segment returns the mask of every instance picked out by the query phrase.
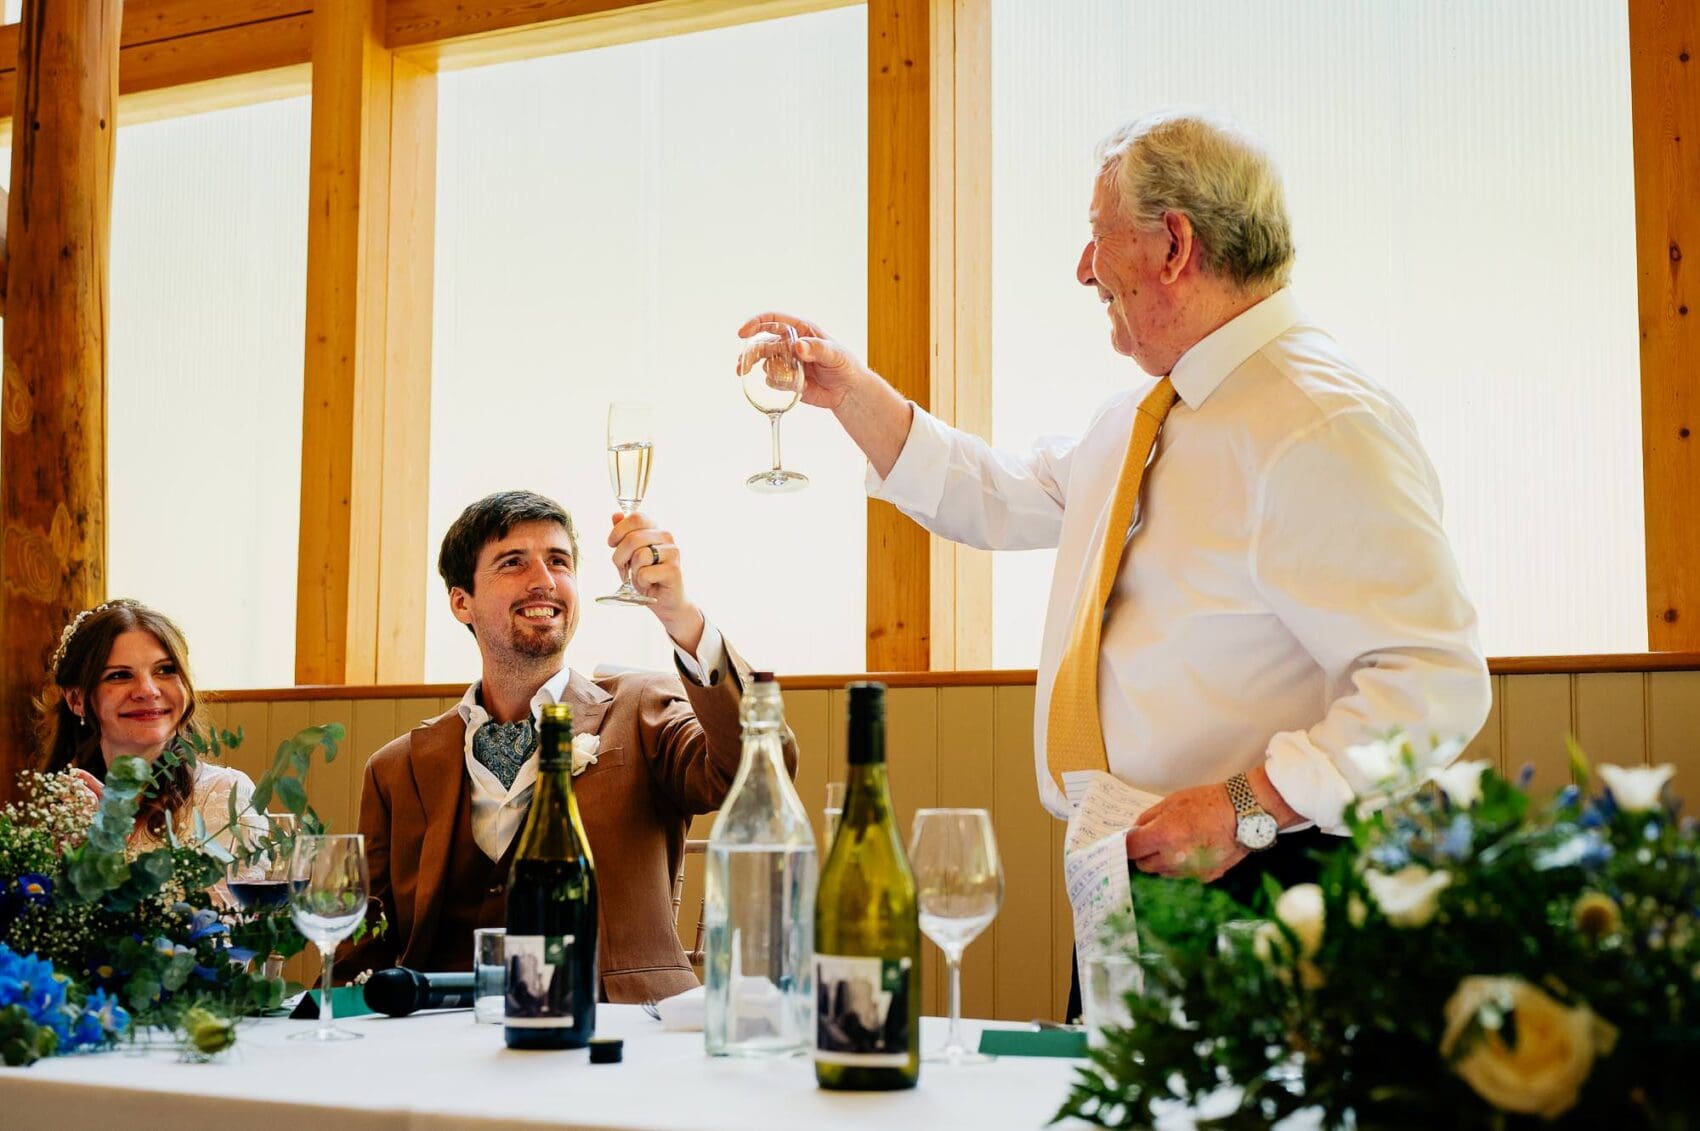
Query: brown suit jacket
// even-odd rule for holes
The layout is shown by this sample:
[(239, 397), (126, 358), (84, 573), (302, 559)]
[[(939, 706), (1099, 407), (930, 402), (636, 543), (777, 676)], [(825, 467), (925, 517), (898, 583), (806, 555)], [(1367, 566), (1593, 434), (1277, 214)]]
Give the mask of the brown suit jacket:
[[(718, 808), (732, 783), (742, 756), (738, 704), (750, 670), (728, 644), (725, 661), (705, 685), (658, 673), (623, 674), (592, 681), (573, 672), (562, 699), (574, 708), (574, 732), (600, 738), (597, 761), (572, 780), (595, 865), (598, 885), (601, 997), (611, 1002), (640, 1002), (670, 996), (698, 984), (678, 938), (671, 895), (692, 816)], [(365, 771), (359, 826), (365, 838), (372, 893), (389, 920), (385, 934), (346, 947), (336, 966), (339, 977), (347, 979), (362, 970), (407, 964), (430, 951), (444, 901), (483, 899), (483, 891), (444, 891), (461, 794), (470, 787), (464, 759), (465, 724), (454, 709), (391, 741), (371, 758)], [(795, 773), (796, 746), (787, 735), (786, 764)]]

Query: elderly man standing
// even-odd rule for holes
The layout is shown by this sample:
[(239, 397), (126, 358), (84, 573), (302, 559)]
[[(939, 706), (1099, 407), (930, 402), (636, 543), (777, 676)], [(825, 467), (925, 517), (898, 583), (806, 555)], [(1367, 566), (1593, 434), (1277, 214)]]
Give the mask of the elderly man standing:
[(1266, 871), (1287, 885), (1315, 871), (1310, 850), (1339, 829), (1348, 799), (1366, 786), (1346, 749), (1396, 727), (1422, 739), (1473, 736), (1489, 711), (1490, 687), (1472, 610), (1441, 523), (1441, 490), (1408, 413), (1302, 314), (1287, 285), (1294, 252), (1280, 181), (1267, 155), (1234, 129), (1198, 116), (1154, 116), (1123, 125), (1103, 142), (1090, 207), (1091, 229), (1076, 274), (1106, 305), (1113, 347), (1149, 374), (1100, 408), (1079, 439), (1044, 439), (1027, 453), (1000, 452), (917, 408), (811, 321), (769, 312), (740, 329), (747, 336), (776, 321), (793, 325), (808, 382), (803, 400), (831, 410), (871, 462), (869, 489), (939, 535), (984, 549), (1058, 548), (1036, 688), (1035, 749), (1040, 799), (1055, 816), (1068, 816), (1062, 774), (1096, 768), (1163, 797), (1126, 837), (1130, 867), (1162, 875), (1194, 874), (1249, 899)]

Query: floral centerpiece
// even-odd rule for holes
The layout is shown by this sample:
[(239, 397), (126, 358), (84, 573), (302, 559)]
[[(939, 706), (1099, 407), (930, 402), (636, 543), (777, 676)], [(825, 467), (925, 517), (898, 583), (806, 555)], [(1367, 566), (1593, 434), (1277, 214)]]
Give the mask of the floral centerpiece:
[(1667, 794), (1672, 767), (1592, 769), (1571, 743), (1573, 784), (1543, 803), (1481, 762), (1461, 762), (1419, 780), (1418, 759), (1398, 740), (1352, 752), (1362, 768), (1380, 767), (1381, 799), (1360, 799), (1348, 813), (1350, 840), (1324, 860), (1319, 884), (1267, 888), (1268, 918), (1246, 930), (1223, 926), (1250, 913), (1217, 891), (1192, 883), (1134, 880), (1143, 991), (1128, 995), (1131, 1025), (1108, 1031), (1059, 1112), (1115, 1127), (1148, 1126), (1168, 1105), (1198, 1105), (1201, 1126), (1261, 1128), (1304, 1109), (1318, 1109), (1328, 1127), (1569, 1128), (1693, 1128), (1700, 1106), (1700, 834)]
[[(234, 851), (223, 848), (199, 811), (194, 815), (194, 837), (185, 843), (168, 826), (166, 845), (137, 855), (130, 844), (142, 799), (175, 764), (218, 755), (242, 741), (240, 733), (218, 732), (172, 744), (152, 765), (130, 756), (110, 765), (99, 801), (69, 774), (21, 774), (23, 800), (0, 810), (0, 1059), (12, 1066), (57, 1053), (110, 1046), (134, 1026), (160, 1026), (180, 1033), (193, 1053), (214, 1054), (234, 1041), (234, 1019), (279, 1006), (285, 985), (248, 967), (254, 955), (292, 955), (305, 947), (285, 907), (260, 907), (244, 913), (214, 906), (207, 890), (224, 878), (230, 863), (290, 852), (294, 833), (269, 832), (262, 838), (239, 838)], [(264, 814), (274, 800), (296, 816), (301, 833), (320, 833), (325, 827), (308, 802), (306, 780), (317, 750), (332, 762), (344, 728), (335, 724), (308, 728), (283, 743), (243, 809), (231, 795), (228, 827), (237, 829), (245, 812)]]

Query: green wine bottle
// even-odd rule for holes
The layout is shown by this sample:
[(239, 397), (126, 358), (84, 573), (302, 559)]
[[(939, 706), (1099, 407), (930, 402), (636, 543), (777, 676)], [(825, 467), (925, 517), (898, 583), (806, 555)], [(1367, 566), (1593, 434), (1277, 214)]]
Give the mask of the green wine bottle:
[(814, 975), (817, 1010), (813, 1054), (818, 1084), (826, 1089), (888, 1090), (915, 1087), (920, 1069), (921, 942), (915, 881), (895, 822), (884, 755), (883, 684), (855, 683), (849, 686), (848, 741), (849, 772), (841, 822), (820, 875), (816, 906)]
[(597, 957), (598, 900), (594, 864), (571, 785), (572, 714), (568, 705), (550, 704), (543, 706), (537, 783), (509, 878), (504, 952), (507, 966), (504, 1035), (508, 1047), (530, 1049), (584, 1047), (594, 1033), (598, 980)]

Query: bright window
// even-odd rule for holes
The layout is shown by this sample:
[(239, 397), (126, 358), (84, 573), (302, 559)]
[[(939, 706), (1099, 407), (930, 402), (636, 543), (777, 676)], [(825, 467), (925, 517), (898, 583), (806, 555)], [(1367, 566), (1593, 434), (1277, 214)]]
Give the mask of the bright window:
[[(1021, 448), (1043, 433), (1076, 433), (1104, 399), (1138, 378), (1132, 362), (1111, 352), (1102, 307), (1072, 276), (1085, 237), (1095, 144), (1124, 118), (1163, 107), (1203, 107), (1228, 116), (1262, 137), (1283, 172), (1298, 248), (1293, 287), (1302, 306), (1413, 412), (1446, 494), (1446, 523), (1479, 615), (1489, 655), (1645, 651), (1646, 643), (1639, 386), (1627, 17), (1622, 0), (1578, 0), (1542, 5), (1537, 19), (1522, 0), (1480, 0), (1467, 4), (1365, 4), (1358, 0), (1153, 0), (1133, 5), (1120, 0), (994, 0), (994, 440)], [(995, 662), (1016, 668), (1036, 663), (1051, 552), (997, 557)]]
[(813, 480), (797, 495), (757, 496), (743, 482), (768, 463), (767, 421), (745, 403), (733, 374), (738, 324), (768, 307), (814, 315), (860, 349), (866, 337), (866, 12), (846, 9), (441, 75), (430, 492), (426, 679), (461, 681), (478, 673), (475, 642), (448, 613), (434, 558), (447, 527), (466, 504), (496, 489), (525, 488), (551, 495), (572, 510), (581, 526), (581, 625), (567, 657), (582, 672), (601, 664), (667, 668), (672, 650), (648, 612), (592, 604), (617, 584), (604, 542), (613, 508), (605, 456), (605, 413), (611, 400), (644, 399), (654, 405), (654, 472), (645, 509), (676, 534), (685, 555), (687, 590), (752, 664), (787, 671), (857, 670), (862, 666), (865, 606), (863, 459), (828, 414), (804, 407), (784, 417), (785, 462)]
[(304, 337), (309, 101), (303, 97), (124, 127), (118, 135), (112, 214), (108, 454), (108, 593), (137, 597), (171, 615), (185, 629), (200, 686), (232, 688), (293, 685)]

